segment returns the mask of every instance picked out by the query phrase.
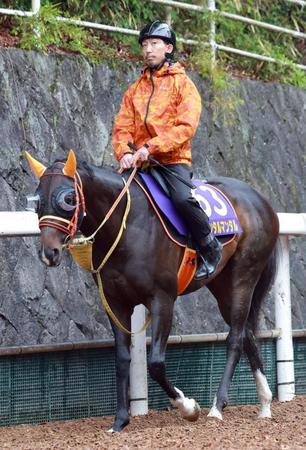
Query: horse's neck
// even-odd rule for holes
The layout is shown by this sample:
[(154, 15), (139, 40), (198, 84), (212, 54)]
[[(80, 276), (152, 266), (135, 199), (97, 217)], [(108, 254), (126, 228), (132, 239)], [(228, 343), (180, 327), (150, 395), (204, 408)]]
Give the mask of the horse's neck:
[[(79, 172), (82, 182), (84, 195), (86, 206), (86, 219), (81, 227), (81, 230), (87, 233), (91, 233), (99, 226), (103, 219), (110, 209), (119, 195), (124, 186), (122, 178), (120, 175), (104, 168), (99, 168), (92, 166), (88, 166), (88, 168), (81, 168)], [(116, 214), (114, 213), (109, 221), (114, 224), (116, 223)]]

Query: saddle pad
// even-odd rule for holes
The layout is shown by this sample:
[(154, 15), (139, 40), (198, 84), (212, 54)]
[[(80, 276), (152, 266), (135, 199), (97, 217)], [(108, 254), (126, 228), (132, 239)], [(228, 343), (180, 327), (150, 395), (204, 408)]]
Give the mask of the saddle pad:
[[(217, 188), (201, 180), (191, 180), (195, 188), (192, 193), (197, 200), (204, 211), (207, 214), (213, 235), (218, 236), (232, 235), (241, 233), (242, 229), (240, 225), (235, 211), (228, 198)], [(164, 192), (160, 186), (151, 175), (139, 172), (140, 175), (158, 207), (176, 229), (180, 235), (187, 236), (188, 230), (183, 219), (178, 213), (168, 196)]]

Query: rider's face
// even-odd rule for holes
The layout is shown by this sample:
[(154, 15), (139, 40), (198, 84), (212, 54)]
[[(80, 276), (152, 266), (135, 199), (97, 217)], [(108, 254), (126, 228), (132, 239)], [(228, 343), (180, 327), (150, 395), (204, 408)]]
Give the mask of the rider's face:
[(150, 67), (155, 67), (159, 65), (165, 58), (165, 53), (171, 53), (173, 49), (173, 45), (165, 43), (162, 39), (156, 38), (148, 38), (143, 41), (142, 46), (143, 56), (146, 64)]

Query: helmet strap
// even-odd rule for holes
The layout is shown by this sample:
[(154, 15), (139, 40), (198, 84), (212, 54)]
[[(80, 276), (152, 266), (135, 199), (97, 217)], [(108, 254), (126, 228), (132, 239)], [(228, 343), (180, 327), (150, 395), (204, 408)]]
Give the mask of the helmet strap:
[(166, 57), (165, 61), (168, 62), (170, 68), (175, 62), (173, 59), (173, 52), (170, 53), (168, 52), (165, 53), (165, 59)]

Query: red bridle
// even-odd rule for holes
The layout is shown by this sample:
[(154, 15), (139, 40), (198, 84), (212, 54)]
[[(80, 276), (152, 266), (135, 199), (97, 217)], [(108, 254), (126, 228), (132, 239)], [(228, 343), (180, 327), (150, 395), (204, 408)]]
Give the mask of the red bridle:
[[(42, 216), (39, 220), (39, 228), (47, 227), (54, 228), (66, 234), (70, 238), (74, 236), (77, 230), (78, 226), (78, 218), (80, 210), (80, 204), (83, 211), (84, 217), (86, 213), (85, 199), (83, 192), (83, 188), (81, 179), (77, 171), (74, 178), (74, 186), (76, 198), (76, 207), (73, 215), (70, 220), (65, 219), (59, 216), (50, 215)], [(51, 172), (42, 175), (42, 177), (47, 176), (54, 175), (58, 175), (70, 178), (62, 172), (52, 173)]]

